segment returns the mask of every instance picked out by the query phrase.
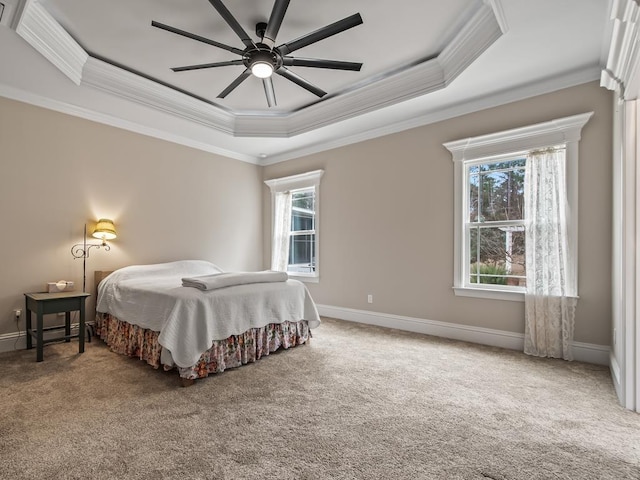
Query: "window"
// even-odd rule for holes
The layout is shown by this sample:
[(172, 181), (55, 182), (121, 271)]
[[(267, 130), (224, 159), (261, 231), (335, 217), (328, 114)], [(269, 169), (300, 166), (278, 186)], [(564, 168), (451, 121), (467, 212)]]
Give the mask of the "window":
[(464, 241), (466, 258), (468, 263), (469, 275), (468, 284), (478, 284), (524, 286), (526, 282), (525, 249), (524, 185), (526, 157), (514, 156), (513, 158), (485, 160), (465, 164), (466, 194)]
[(291, 273), (315, 273), (317, 264), (316, 257), (316, 234), (315, 227), (316, 223), (315, 198), (315, 187), (291, 191), (291, 225), (289, 235), (289, 253), (287, 271)]
[(578, 143), (582, 129), (593, 113), (587, 113), (508, 131), (450, 142), (443, 145), (452, 153), (454, 164), (454, 288), (456, 295), (523, 301), (526, 288), (526, 250), (525, 231), (527, 220), (524, 204), (526, 159), (531, 151), (549, 148), (561, 149), (566, 159), (566, 197), (571, 215), (568, 221), (569, 248), (572, 252), (570, 266), (573, 281), (577, 283), (577, 217)]
[(323, 171), (319, 170), (298, 175), (265, 181), (272, 191), (272, 254), (271, 269), (275, 270), (286, 271), (292, 276), (307, 281), (317, 281), (319, 277), (318, 245), (319, 205), (319, 184)]

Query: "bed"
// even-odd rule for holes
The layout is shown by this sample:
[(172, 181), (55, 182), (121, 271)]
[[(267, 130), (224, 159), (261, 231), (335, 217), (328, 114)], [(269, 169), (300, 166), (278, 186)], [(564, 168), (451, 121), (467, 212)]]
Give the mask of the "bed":
[(240, 284), (203, 290), (192, 286), (184, 280), (214, 279), (236, 275), (226, 273), (210, 262), (198, 260), (185, 260), (152, 265), (134, 265), (111, 272), (96, 272), (97, 293), (95, 333), (115, 352), (144, 360), (153, 367), (168, 370), (176, 369), (185, 386), (192, 384), (196, 379), (255, 361), (281, 348), (287, 349), (308, 343), (311, 337), (311, 329), (320, 325), (320, 318), (311, 296), (303, 283), (292, 279), (265, 281), (253, 279), (252, 283)]

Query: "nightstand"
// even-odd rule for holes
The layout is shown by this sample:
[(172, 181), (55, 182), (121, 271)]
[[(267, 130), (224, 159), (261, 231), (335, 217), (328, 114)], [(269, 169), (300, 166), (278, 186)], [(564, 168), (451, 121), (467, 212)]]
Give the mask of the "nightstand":
[[(37, 362), (43, 361), (43, 344), (64, 340), (68, 342), (73, 338), (79, 338), (79, 353), (84, 353), (85, 325), (85, 300), (91, 294), (80, 292), (61, 292), (57, 293), (25, 293), (25, 301), (27, 344), (27, 349), (33, 348), (32, 338), (36, 339)], [(65, 313), (65, 325), (43, 328), (43, 314)], [(79, 311), (80, 316), (78, 334), (71, 335), (71, 311)], [(64, 330), (64, 335), (44, 340), (43, 335), (45, 331)], [(36, 312), (36, 329), (32, 329), (32, 312)]]

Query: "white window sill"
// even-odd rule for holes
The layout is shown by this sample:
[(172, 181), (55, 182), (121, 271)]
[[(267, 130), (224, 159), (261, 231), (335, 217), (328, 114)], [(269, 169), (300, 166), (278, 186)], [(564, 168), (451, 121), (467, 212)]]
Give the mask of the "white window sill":
[(470, 287), (453, 287), (456, 296), (460, 296), (480, 298), (488, 299), (524, 302), (525, 298), (525, 291), (523, 287), (517, 290), (513, 289), (486, 288)]
[[(478, 298), (502, 300), (525, 302), (525, 290), (522, 286), (519, 290), (509, 290), (497, 288), (460, 287), (453, 287), (456, 296), (474, 297)], [(578, 296), (568, 296), (565, 298), (569, 298), (578, 301), (580, 297)]]
[(298, 280), (305, 283), (319, 283), (319, 276), (315, 276), (309, 275), (310, 276), (295, 274), (289, 273), (289, 278), (292, 279)]

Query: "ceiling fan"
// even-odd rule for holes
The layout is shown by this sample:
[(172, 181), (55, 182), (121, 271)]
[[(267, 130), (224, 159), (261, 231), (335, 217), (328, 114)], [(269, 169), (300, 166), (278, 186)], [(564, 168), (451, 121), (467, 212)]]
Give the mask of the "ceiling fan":
[(290, 53), (364, 23), (361, 16), (357, 13), (291, 41), (275, 46), (276, 38), (289, 4), (291, 0), (275, 0), (268, 22), (259, 22), (256, 26), (256, 35), (261, 39), (255, 43), (235, 18), (220, 0), (208, 0), (245, 45), (243, 50), (152, 20), (152, 26), (226, 50), (241, 56), (242, 58), (226, 61), (185, 66), (171, 68), (175, 72), (238, 65), (244, 65), (246, 69), (219, 94), (217, 98), (224, 98), (228, 95), (252, 74), (262, 79), (268, 106), (273, 107), (277, 105), (271, 75), (275, 73), (293, 82), (319, 97), (324, 97), (327, 93), (287, 68), (293, 66), (356, 71), (361, 69), (362, 63), (295, 57), (289, 56)]

